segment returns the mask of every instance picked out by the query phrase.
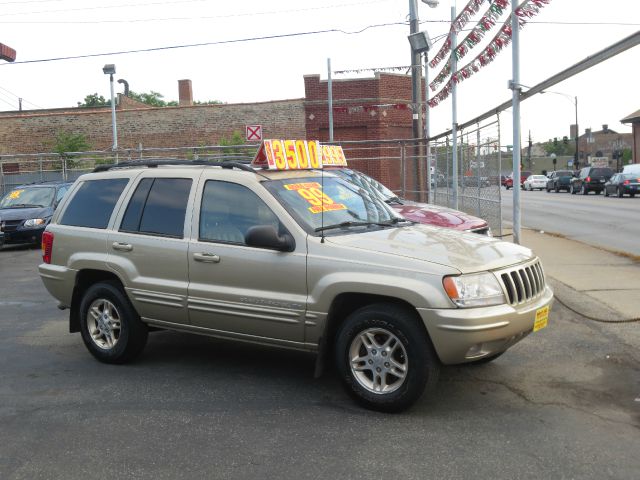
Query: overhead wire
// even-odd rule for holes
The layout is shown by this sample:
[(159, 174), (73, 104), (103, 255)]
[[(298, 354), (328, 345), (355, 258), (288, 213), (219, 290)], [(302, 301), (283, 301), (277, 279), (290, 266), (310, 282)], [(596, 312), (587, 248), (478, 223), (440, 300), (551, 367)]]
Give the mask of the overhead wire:
[(208, 42), (147, 48), (79, 55), (19, 61), (15, 61), (11, 63), (0, 63), (0, 67), (10, 65), (37, 63), (66, 60), (118, 55), (138, 53), (144, 53), (177, 49), (207, 46), (240, 43), (264, 40), (287, 38), (306, 36), (331, 33), (341, 33), (347, 35), (353, 35), (362, 33), (368, 29), (375, 28), (398, 25), (406, 25), (405, 21), (385, 24), (369, 25), (358, 30), (352, 31), (345, 31), (341, 29), (331, 29), (283, 34), (262, 36), (228, 40), (224, 40)]

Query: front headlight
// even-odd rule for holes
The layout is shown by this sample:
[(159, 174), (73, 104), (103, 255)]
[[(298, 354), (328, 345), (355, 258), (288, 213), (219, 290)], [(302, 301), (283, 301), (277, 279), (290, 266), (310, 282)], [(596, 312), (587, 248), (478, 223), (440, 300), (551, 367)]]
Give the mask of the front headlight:
[(443, 285), (447, 294), (457, 306), (462, 308), (497, 305), (506, 303), (505, 296), (496, 276), (488, 272), (483, 273), (445, 277), (443, 280)]
[(29, 228), (36, 228), (42, 226), (46, 224), (47, 220), (46, 218), (36, 218), (32, 219), (27, 219), (24, 223), (24, 227)]

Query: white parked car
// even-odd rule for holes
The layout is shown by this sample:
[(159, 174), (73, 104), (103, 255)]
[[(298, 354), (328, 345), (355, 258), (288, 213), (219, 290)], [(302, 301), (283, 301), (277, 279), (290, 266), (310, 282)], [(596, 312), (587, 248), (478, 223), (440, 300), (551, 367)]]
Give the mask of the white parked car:
[(523, 186), (525, 190), (532, 190), (537, 189), (542, 190), (546, 188), (548, 178), (544, 175), (531, 175), (524, 181)]

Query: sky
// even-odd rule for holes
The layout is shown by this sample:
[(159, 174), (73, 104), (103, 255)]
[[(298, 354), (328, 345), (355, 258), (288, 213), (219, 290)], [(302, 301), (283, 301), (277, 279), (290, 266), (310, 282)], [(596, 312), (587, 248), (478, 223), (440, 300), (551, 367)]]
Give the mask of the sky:
[[(18, 110), (18, 98), (23, 98), (23, 109), (74, 107), (92, 92), (109, 98), (109, 82), (101, 67), (108, 63), (116, 64), (116, 79), (125, 78), (134, 92), (160, 92), (166, 100), (178, 100), (178, 79), (192, 79), (194, 100), (246, 103), (304, 97), (303, 75), (318, 74), (327, 79), (327, 61), (330, 57), (334, 79), (374, 76), (372, 72), (340, 74), (334, 72), (410, 65), (408, 0), (282, 0), (237, 2), (200, 0), (0, 0), (0, 42), (17, 50), (16, 63), (0, 62), (0, 111)], [(640, 0), (553, 0), (520, 31), (520, 83), (529, 87), (640, 30)], [(640, 109), (640, 45), (549, 89), (562, 94), (537, 95), (522, 104), (521, 125), (525, 136), (530, 130), (534, 143), (569, 134), (569, 124), (574, 123), (574, 99), (577, 95), (580, 131), (601, 129), (604, 123), (617, 132), (631, 132), (630, 126), (621, 124), (619, 120)], [(511, 98), (508, 82), (512, 77), (512, 51), (510, 45), (492, 62), (458, 87), (458, 123), (463, 123)], [(419, 2), (420, 29), (428, 32), (438, 50), (449, 27), (452, 5), (461, 10), (468, 1), (441, 0), (436, 9)], [(433, 135), (451, 128), (451, 98), (432, 109), (431, 131)], [(501, 116), (505, 138), (511, 135), (510, 110)], [(460, 63), (470, 61), (494, 35), (496, 29)], [(208, 44), (181, 48), (163, 48), (196, 44)], [(60, 61), (53, 58), (88, 56)], [(112, 53), (152, 49), (141, 53)], [(480, 18), (478, 14), (469, 24), (468, 29)], [(116, 83), (116, 92), (123, 92), (123, 86)], [(434, 78), (440, 66), (429, 73)]]

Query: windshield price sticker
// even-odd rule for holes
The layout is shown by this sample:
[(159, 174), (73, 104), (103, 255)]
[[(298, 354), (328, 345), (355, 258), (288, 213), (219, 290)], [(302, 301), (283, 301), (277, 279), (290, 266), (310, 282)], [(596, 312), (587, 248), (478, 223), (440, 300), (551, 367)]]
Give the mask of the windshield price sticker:
[(340, 166), (347, 167), (347, 162), (342, 147), (337, 145), (322, 145), (322, 166)]
[(318, 141), (298, 140), (288, 140), (273, 139), (269, 140), (264, 140), (252, 163), (255, 166), (259, 166), (266, 167), (271, 170), (286, 170), (315, 169), (320, 168), (321, 164), (320, 159), (320, 147)]
[(323, 192), (322, 192), (320, 183), (315, 182), (306, 182), (308, 183), (289, 184), (283, 186), (288, 190), (295, 191), (311, 205), (308, 209), (311, 213), (317, 213), (334, 211), (347, 209), (346, 205), (334, 202), (334, 200)]
[(8, 198), (13, 199), (18, 199), (24, 190), (13, 190), (8, 196)]

